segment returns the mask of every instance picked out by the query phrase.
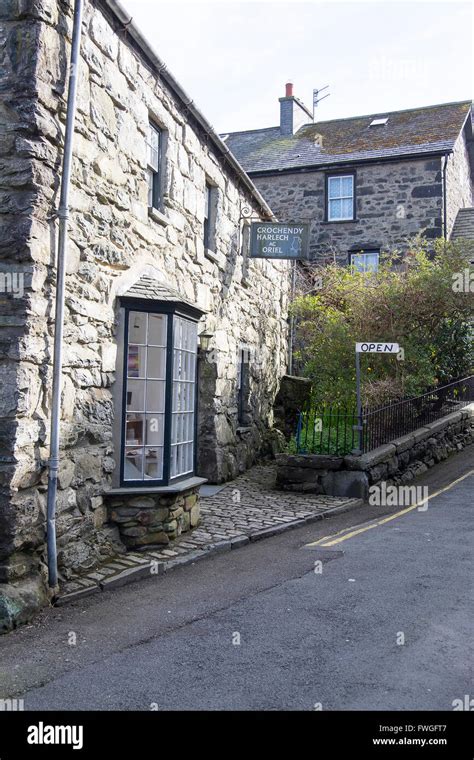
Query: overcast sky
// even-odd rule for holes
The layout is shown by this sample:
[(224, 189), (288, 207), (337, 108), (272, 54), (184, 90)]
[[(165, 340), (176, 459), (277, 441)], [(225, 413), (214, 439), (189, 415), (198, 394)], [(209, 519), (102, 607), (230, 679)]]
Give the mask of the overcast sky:
[(318, 118), (322, 120), (472, 98), (473, 64), (473, 4), (466, 2), (317, 2), (261, 2), (218, 0), (211, 2), (159, 2), (155, 0), (122, 0), (125, 6), (154, 48), (219, 133), (277, 125), (279, 116), (278, 97), (284, 94), (285, 81), (293, 81), (295, 94), (311, 107), (312, 89), (329, 85), (330, 96), (318, 106)]

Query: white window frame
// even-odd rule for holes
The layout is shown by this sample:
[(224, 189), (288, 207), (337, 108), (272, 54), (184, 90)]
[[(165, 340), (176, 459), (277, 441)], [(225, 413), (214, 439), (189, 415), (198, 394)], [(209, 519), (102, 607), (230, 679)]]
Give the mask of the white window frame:
[[(355, 217), (355, 191), (354, 174), (340, 174), (336, 175), (329, 175), (327, 178), (327, 219), (329, 222), (340, 221), (353, 221)], [(346, 178), (351, 178), (351, 189), (352, 191), (350, 195), (339, 195), (332, 197), (331, 194), (331, 183), (336, 180), (348, 179)], [(333, 201), (343, 201), (346, 200), (351, 200), (351, 216), (333, 216), (331, 212), (331, 205)]]
[[(355, 270), (364, 273), (377, 272), (379, 267), (380, 259), (380, 249), (364, 249), (360, 251), (350, 252), (350, 261), (352, 270)], [(377, 256), (377, 261), (376, 268), (368, 268), (365, 265), (363, 269), (359, 269), (356, 265), (354, 260), (363, 258), (363, 261), (367, 262), (367, 258), (375, 255)]]

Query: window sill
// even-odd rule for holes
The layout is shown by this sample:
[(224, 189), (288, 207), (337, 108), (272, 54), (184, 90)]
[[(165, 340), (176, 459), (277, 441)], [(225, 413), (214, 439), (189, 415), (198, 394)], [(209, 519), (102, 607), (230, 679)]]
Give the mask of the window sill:
[(169, 220), (162, 212), (157, 209), (153, 207), (148, 207), (148, 213), (149, 217), (155, 221), (163, 226), (167, 226), (169, 224)]
[(194, 476), (167, 486), (159, 486), (155, 487), (146, 485), (142, 486), (133, 486), (129, 488), (125, 486), (114, 488), (103, 493), (106, 496), (115, 496), (157, 494), (174, 494), (183, 492), (191, 488), (195, 488), (207, 483), (207, 479), (197, 476)]
[(359, 222), (359, 219), (355, 218), (354, 219), (336, 220), (327, 220), (329, 219), (324, 220), (323, 224), (327, 224), (331, 225), (336, 224), (349, 224), (357, 222)]

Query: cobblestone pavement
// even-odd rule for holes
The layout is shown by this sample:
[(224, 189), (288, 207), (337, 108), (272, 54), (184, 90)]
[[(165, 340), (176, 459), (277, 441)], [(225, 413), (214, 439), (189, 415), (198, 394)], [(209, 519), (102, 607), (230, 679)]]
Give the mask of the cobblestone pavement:
[(228, 551), (253, 541), (259, 540), (345, 510), (360, 503), (358, 499), (283, 492), (275, 489), (276, 468), (274, 464), (256, 466), (223, 487), (206, 487), (210, 495), (201, 496), (201, 523), (199, 527), (177, 539), (169, 548), (160, 548), (143, 552), (130, 552), (105, 563), (86, 575), (75, 577), (62, 586), (57, 604), (62, 604), (80, 597), (122, 585), (155, 574), (160, 574), (173, 568), (199, 560), (211, 552)]

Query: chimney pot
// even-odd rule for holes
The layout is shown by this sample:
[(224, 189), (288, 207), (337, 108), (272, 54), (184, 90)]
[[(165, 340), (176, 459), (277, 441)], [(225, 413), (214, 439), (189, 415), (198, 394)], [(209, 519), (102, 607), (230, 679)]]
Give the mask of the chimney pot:
[(293, 97), (293, 83), (289, 82), (285, 84), (286, 92), (285, 96), (288, 97)]

